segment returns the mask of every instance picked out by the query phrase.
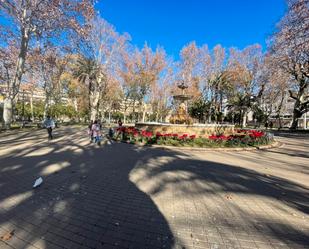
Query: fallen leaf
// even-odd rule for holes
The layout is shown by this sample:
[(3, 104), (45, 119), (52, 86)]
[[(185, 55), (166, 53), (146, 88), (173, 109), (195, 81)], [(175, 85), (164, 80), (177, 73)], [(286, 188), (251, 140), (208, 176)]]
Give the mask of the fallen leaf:
[(16, 230), (11, 230), (13, 231), (7, 232), (2, 236), (0, 238), (1, 240), (6, 241), (10, 240), (13, 236), (15, 231)]

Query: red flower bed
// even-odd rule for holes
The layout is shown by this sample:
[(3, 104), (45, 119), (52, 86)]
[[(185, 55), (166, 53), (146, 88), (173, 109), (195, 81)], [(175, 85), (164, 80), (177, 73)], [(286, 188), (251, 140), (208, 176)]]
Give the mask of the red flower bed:
[(151, 132), (145, 131), (141, 131), (140, 135), (141, 133), (141, 136), (149, 138), (153, 136), (153, 133)]
[(212, 135), (208, 137), (210, 140), (229, 140), (233, 138), (232, 136), (218, 135)]
[(237, 134), (244, 135), (246, 136), (247, 135), (253, 138), (258, 138), (262, 137), (266, 135), (265, 132), (256, 130), (248, 130), (242, 129), (239, 129), (235, 130), (236, 135)]
[(251, 130), (249, 133), (250, 136), (255, 138), (259, 138), (265, 135), (265, 133), (261, 131), (259, 131)]
[(271, 139), (268, 138), (267, 134), (262, 131), (254, 130), (247, 130), (241, 129), (235, 130), (235, 133), (231, 135), (217, 134), (213, 134), (207, 138), (197, 138), (196, 135), (169, 133), (164, 134), (160, 132), (154, 133), (149, 131), (143, 130), (139, 130), (134, 127), (117, 127), (118, 134), (122, 134), (122, 140), (131, 142), (132, 143), (138, 142), (150, 144), (167, 144), (178, 145), (180, 144), (184, 146), (187, 145), (191, 146), (196, 144), (204, 146), (211, 145), (216, 146), (216, 144), (219, 146), (253, 146), (257, 144), (267, 144)]

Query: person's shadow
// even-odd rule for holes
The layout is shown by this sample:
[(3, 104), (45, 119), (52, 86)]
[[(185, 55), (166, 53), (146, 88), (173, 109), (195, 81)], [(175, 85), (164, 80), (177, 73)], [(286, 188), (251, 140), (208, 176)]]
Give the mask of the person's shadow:
[[(26, 248), (31, 245), (41, 248), (135, 248), (171, 248), (175, 245), (173, 235), (166, 220), (148, 195), (139, 190), (129, 179), (129, 175), (139, 159), (140, 155), (134, 146), (118, 143), (100, 147), (78, 145), (79, 141), (74, 141), (76, 135), (59, 141), (46, 142), (45, 135), (38, 139), (38, 144), (30, 148), (17, 149), (5, 156), (1, 157), (0, 225), (2, 234), (12, 232), (13, 236), (9, 240), (0, 242), (0, 247), (5, 244), (19, 248)], [(37, 176), (43, 176), (44, 183), (36, 189), (31, 188)]]

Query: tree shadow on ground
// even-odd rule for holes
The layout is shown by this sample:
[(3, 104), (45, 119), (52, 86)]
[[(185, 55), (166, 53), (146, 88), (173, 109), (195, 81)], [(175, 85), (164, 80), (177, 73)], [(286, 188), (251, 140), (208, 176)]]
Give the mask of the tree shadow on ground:
[(162, 191), (165, 186), (174, 181), (179, 182), (186, 181), (190, 182), (201, 181), (208, 184), (205, 185), (206, 189), (202, 187), (198, 187), (190, 189), (183, 189), (183, 193), (192, 195), (199, 194), (206, 194), (209, 190), (209, 184), (214, 183), (214, 187), (209, 191), (214, 193), (227, 192), (258, 195), (268, 197), (287, 203), (292, 207), (306, 214), (309, 214), (309, 202), (307, 197), (309, 193), (309, 189), (295, 183), (282, 178), (271, 175), (262, 174), (256, 171), (235, 166), (208, 161), (185, 159), (176, 156), (176, 158), (163, 167), (147, 168), (144, 169), (148, 177), (156, 177), (167, 172), (189, 172), (185, 179), (179, 178), (165, 179), (153, 189), (150, 193), (155, 194)]
[[(174, 226), (181, 223), (189, 226), (188, 222), (205, 233), (210, 229), (216, 229), (224, 243), (239, 248), (240, 244), (235, 245), (228, 234), (218, 230), (218, 226), (223, 227), (225, 231), (241, 235), (248, 232), (284, 243), (305, 246), (309, 243), (308, 234), (284, 219), (276, 220), (258, 213), (251, 213), (236, 202), (255, 201), (260, 197), (259, 204), (264, 204), (265, 199), (271, 200), (265, 204), (269, 205), (269, 210), (290, 208), (308, 215), (308, 189), (293, 182), (274, 176), (268, 176), (249, 169), (202, 160), (193, 159), (185, 153), (148, 147), (144, 148), (118, 143), (97, 148), (78, 138), (85, 134), (75, 132), (60, 140), (49, 143), (42, 141), (38, 144), (27, 148), (17, 148), (1, 158), (0, 193), (0, 226), (3, 232), (15, 229), (15, 236), (6, 243), (17, 248), (24, 248), (27, 243), (42, 248), (171, 248), (183, 246), (182, 237), (176, 235), (174, 230), (170, 227), (170, 220), (160, 212), (153, 199), (171, 193), (174, 199), (190, 199), (201, 202), (207, 212), (201, 213), (200, 220), (190, 220), (190, 215), (177, 217)], [(36, 177), (43, 174), (44, 184), (33, 191), (31, 187)], [(226, 194), (233, 196), (233, 201), (227, 202)], [(189, 248), (195, 245), (186, 243)], [(216, 217), (215, 222), (209, 217)], [(73, 132), (63, 132), (63, 134), (70, 134)]]
[[(308, 161), (306, 157), (299, 156), (291, 161), (289, 157), (294, 157), (289, 153), (291, 153), (289, 148), (289, 152), (281, 152), (276, 149), (271, 149), (269, 150), (261, 150), (253, 152), (244, 153), (238, 154), (238, 159), (245, 161), (250, 164), (259, 164), (259, 168), (260, 167), (268, 168), (269, 163), (276, 165), (276, 170), (281, 170), (290, 171), (293, 175), (296, 172), (307, 174), (309, 173)], [(283, 156), (277, 156), (281, 154)]]
[[(172, 248), (174, 244), (173, 235), (165, 219), (149, 196), (142, 192), (129, 180), (128, 176), (138, 160), (138, 152), (124, 144), (117, 144), (99, 148), (92, 145), (88, 145), (88, 141), (82, 145), (76, 138), (85, 134), (75, 134), (71, 136), (67, 135), (64, 139), (59, 141), (45, 142), (46, 137), (39, 144), (14, 150), (5, 156), (1, 156), (0, 195), (0, 220), (1, 234), (15, 229), (13, 238), (5, 243), (16, 248), (26, 248), (26, 245), (31, 245), (41, 248), (157, 248)], [(32, 190), (31, 187), (37, 176), (43, 176), (44, 182), (39, 188)], [(0, 242), (4, 246), (4, 242)]]
[[(215, 222), (210, 222), (205, 226), (216, 226), (221, 223), (225, 224), (229, 231), (236, 232), (241, 226), (246, 237), (250, 232), (245, 230), (251, 227), (258, 235), (265, 236), (278, 242), (285, 242), (294, 246), (307, 246), (309, 242), (309, 226), (298, 229), (293, 222), (282, 222), (282, 217), (279, 217), (277, 212), (280, 212), (292, 221), (296, 211), (305, 218), (309, 213), (309, 189), (292, 181), (272, 175), (262, 174), (256, 171), (237, 166), (213, 162), (212, 161), (194, 160), (187, 155), (177, 155), (170, 152), (160, 152), (155, 156), (156, 152), (153, 152), (135, 167), (134, 171), (138, 172), (139, 177), (136, 177), (135, 182), (141, 186), (152, 179), (156, 179), (156, 184), (145, 189), (150, 196), (155, 196), (162, 193), (168, 189), (177, 188), (178, 197), (189, 196), (191, 200), (204, 198), (209, 199), (213, 198), (217, 204), (213, 210), (213, 214), (216, 218)], [(171, 157), (158, 166), (154, 158)], [(242, 217), (246, 220), (231, 220), (227, 222), (228, 216), (235, 217), (234, 215)], [(251, 210), (257, 205), (263, 207), (262, 209), (257, 208), (256, 212)], [(204, 204), (208, 210), (212, 208), (211, 204), (207, 207), (206, 200)], [(231, 205), (234, 212), (230, 213), (225, 211), (231, 209)], [(265, 212), (265, 215), (257, 213), (260, 211)], [(207, 217), (213, 215), (208, 211)], [(278, 217), (272, 217), (273, 214)]]
[(270, 150), (271, 152), (294, 157), (305, 158), (309, 158), (309, 152), (308, 154), (309, 147), (309, 143), (302, 142), (306, 140), (308, 141), (309, 139), (309, 135), (305, 136), (296, 135), (292, 136), (288, 136), (284, 135), (280, 137), (283, 138), (289, 138), (289, 140), (285, 140), (283, 144), (283, 148), (287, 146), (291, 147), (290, 148), (286, 150), (278, 150), (275, 148), (274, 148)]

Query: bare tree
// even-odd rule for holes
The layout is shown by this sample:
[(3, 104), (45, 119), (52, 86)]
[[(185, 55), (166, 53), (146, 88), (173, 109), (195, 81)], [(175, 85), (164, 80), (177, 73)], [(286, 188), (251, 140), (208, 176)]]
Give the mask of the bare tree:
[(77, 77), (84, 80), (84, 81), (89, 87), (90, 120), (95, 120), (98, 115), (98, 108), (99, 102), (111, 76), (117, 73), (118, 68), (121, 64), (120, 62), (122, 58), (123, 51), (126, 47), (126, 44), (129, 38), (128, 34), (121, 35), (116, 32), (114, 27), (105, 20), (98, 16), (96, 16), (87, 23), (88, 28), (82, 36), (78, 37), (77, 44), (79, 48), (79, 52), (81, 56), (80, 61), (80, 66), (77, 70)]
[[(66, 0), (43, 0), (39, 1), (35, 0), (6, 0), (4, 1), (0, 1), (0, 14), (8, 20), (12, 24), (8, 27), (1, 25), (1, 46), (6, 46), (10, 40), (15, 40), (19, 43), (14, 44), (17, 51), (17, 55), (14, 66), (11, 70), (10, 76), (7, 80), (7, 92), (4, 104), (4, 108), (3, 117), (6, 125), (9, 126), (12, 120), (13, 100), (18, 93), (19, 89), (25, 69), (25, 65), (29, 48), (34, 38), (38, 39), (47, 38), (68, 29), (74, 28), (78, 29), (82, 20), (93, 14), (93, 1), (91, 0), (80, 1), (74, 0), (70, 1)], [(6, 36), (8, 32), (12, 35), (10, 37)]]
[(226, 91), (228, 82), (226, 76), (225, 70), (226, 64), (226, 53), (224, 48), (220, 45), (216, 45), (213, 50), (209, 67), (209, 72), (207, 82), (207, 87), (204, 91), (206, 90), (207, 98), (210, 104), (210, 110), (209, 121), (211, 122), (212, 115), (215, 116), (216, 122), (218, 122), (218, 117), (222, 112), (223, 98)]
[(106, 91), (103, 96), (102, 99), (101, 103), (102, 107), (102, 110), (103, 114), (106, 110), (108, 112), (108, 116), (109, 124), (111, 121), (111, 117), (113, 112), (118, 111), (120, 111), (123, 98), (124, 98), (119, 78), (117, 77), (110, 77), (107, 82)]
[(187, 93), (191, 95), (194, 99), (200, 97), (201, 93), (200, 88), (200, 77), (201, 73), (200, 68), (200, 60), (199, 55), (200, 51), (195, 42), (191, 42), (186, 46), (184, 46), (180, 52), (180, 60), (178, 64), (179, 69), (178, 76), (178, 80), (175, 81), (175, 87), (174, 92), (178, 93), (179, 89), (176, 86), (176, 84), (180, 84), (183, 81), (188, 87)]
[(152, 51), (152, 49), (145, 44), (142, 50), (138, 50), (137, 48), (132, 52), (128, 52), (125, 56), (124, 67), (121, 73), (122, 77), (124, 81), (124, 91), (128, 101), (133, 102), (133, 113), (135, 113), (135, 108), (138, 103), (142, 108), (142, 121), (145, 122), (146, 108), (146, 97), (150, 94), (152, 89), (159, 79), (160, 74), (164, 68), (166, 64), (165, 59), (165, 52), (162, 48), (157, 48), (156, 51)]
[(152, 108), (153, 114), (155, 115), (154, 120), (157, 122), (165, 120), (165, 119), (169, 112), (170, 105), (169, 101), (171, 96), (172, 87), (174, 80), (174, 73), (172, 67), (172, 63), (173, 62), (169, 61), (166, 68), (162, 73), (158, 81), (153, 85), (150, 96), (150, 101)]
[(262, 53), (261, 46), (257, 44), (249, 46), (242, 50), (233, 49), (235, 48), (230, 49), (230, 55), (227, 76), (229, 81), (232, 85), (232, 90), (229, 97), (229, 104), (231, 108), (240, 112), (242, 119), (242, 126), (246, 128), (247, 120), (247, 115), (251, 109), (252, 111), (253, 105), (257, 104), (263, 93), (264, 89), (265, 82), (258, 81), (259, 74), (262, 64)]
[(290, 74), (291, 78), (289, 90), (289, 95), (294, 101), (293, 120), (290, 129), (296, 129), (298, 124), (298, 119), (309, 110), (308, 84), (309, 84), (309, 0), (288, 0), (288, 11), (278, 24), (278, 31), (273, 35), (270, 48), (273, 55), (276, 59), (278, 65), (285, 71)]
[(56, 104), (61, 102), (64, 94), (64, 86), (63, 77), (68, 70), (69, 57), (65, 55), (61, 55), (60, 50), (56, 47), (50, 47), (41, 47), (35, 50), (35, 60), (30, 60), (33, 61), (32, 66), (36, 72), (41, 83), (41, 87), (44, 89), (45, 95), (44, 115), (42, 116), (45, 118), (51, 103), (52, 102)]
[(265, 115), (265, 119), (268, 119), (269, 116), (275, 114), (278, 122), (279, 127), (277, 128), (282, 128), (281, 116), (286, 107), (284, 104), (288, 96), (288, 90), (290, 78), (289, 74), (279, 66), (276, 62), (276, 58), (273, 57), (272, 54), (266, 54), (264, 61), (262, 70), (260, 80), (264, 81), (265, 85), (264, 91), (261, 100), (260, 106), (263, 111)]

